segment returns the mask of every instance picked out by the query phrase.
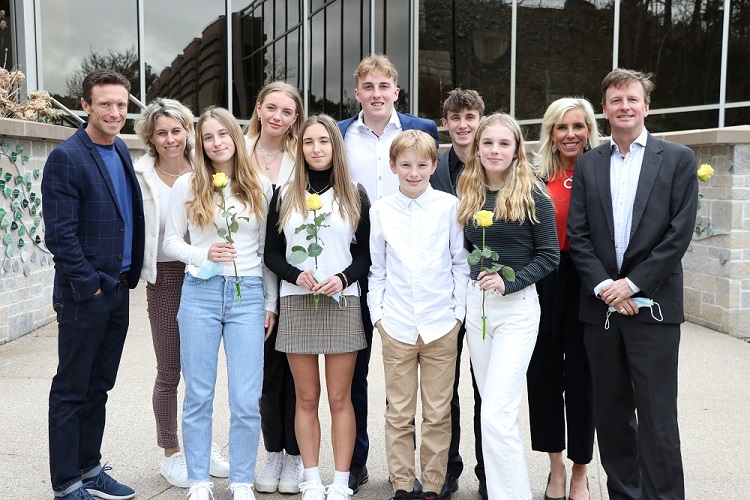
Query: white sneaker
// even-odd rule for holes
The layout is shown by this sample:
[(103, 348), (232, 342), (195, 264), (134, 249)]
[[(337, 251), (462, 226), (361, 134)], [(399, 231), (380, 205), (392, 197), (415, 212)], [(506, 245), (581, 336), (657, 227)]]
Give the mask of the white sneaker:
[(350, 500), (352, 494), (353, 496), (353, 491), (347, 487), (340, 485), (332, 484), (326, 487), (326, 500)]
[[(281, 476), (284, 463), (284, 452), (266, 452), (266, 461), (261, 471), (255, 478), (254, 484), (256, 491), (264, 493), (272, 493), (276, 492), (278, 487)], [(298, 487), (295, 493), (299, 491)]]
[(180, 451), (175, 453), (169, 457), (162, 457), (160, 464), (160, 470), (162, 475), (167, 481), (171, 485), (182, 488), (188, 488), (190, 485), (185, 457), (184, 453)]
[(233, 494), (233, 500), (256, 500), (253, 491), (253, 483), (232, 483), (229, 487)]
[(324, 486), (318, 481), (307, 481), (299, 484), (299, 489), (302, 493), (301, 500), (325, 500), (326, 490)]
[(212, 476), (223, 478), (229, 477), (230, 469), (230, 464), (220, 453), (220, 448), (216, 443), (212, 443), (211, 449), (209, 474)]
[(295, 494), (300, 492), (300, 484), (302, 481), (304, 470), (302, 460), (300, 455), (291, 455), (284, 453), (283, 466), (281, 470), (280, 479), (278, 485), (278, 492), (286, 494)]
[(188, 500), (212, 500), (214, 497), (212, 492), (213, 484), (212, 482), (194, 482), (190, 487), (188, 491)]

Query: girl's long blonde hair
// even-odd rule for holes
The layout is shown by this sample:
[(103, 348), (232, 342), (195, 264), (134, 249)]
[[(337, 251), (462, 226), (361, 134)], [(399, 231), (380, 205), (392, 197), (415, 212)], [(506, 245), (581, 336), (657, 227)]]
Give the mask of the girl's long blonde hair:
[(593, 148), (599, 145), (600, 139), (597, 124), (593, 107), (585, 98), (566, 97), (557, 100), (550, 104), (545, 113), (541, 128), (539, 150), (534, 160), (535, 171), (545, 181), (563, 175), (563, 168), (560, 158), (560, 152), (552, 150), (553, 143), (552, 136), (556, 124), (560, 122), (567, 111), (578, 109), (582, 112), (588, 131), (588, 147)]
[(472, 221), (473, 217), (485, 204), (489, 183), (479, 155), (479, 146), (482, 135), (487, 128), (495, 126), (502, 126), (512, 131), (516, 144), (516, 152), (514, 160), (504, 174), (503, 184), (498, 193), (494, 210), (495, 219), (524, 222), (538, 223), (533, 193), (535, 189), (547, 197), (546, 189), (535, 175), (526, 153), (522, 130), (516, 120), (504, 113), (496, 113), (482, 118), (474, 136), (471, 149), (457, 186), (457, 195), (460, 201), (457, 217), (460, 223), (465, 225)]
[(232, 114), (224, 108), (210, 106), (201, 115), (196, 126), (196, 146), (195, 165), (191, 185), (195, 197), (186, 203), (188, 218), (200, 228), (204, 229), (213, 225), (218, 198), (218, 194), (213, 185), (212, 176), (216, 171), (213, 166), (203, 147), (202, 129), (207, 119), (216, 119), (227, 131), (235, 145), (234, 164), (234, 171), (231, 184), (232, 193), (238, 201), (242, 203), (244, 209), (249, 209), (260, 220), (265, 218), (264, 204), (268, 201), (264, 192), (260, 178), (251, 164), (240, 126)]
[(259, 91), (255, 106), (252, 115), (245, 128), (245, 135), (249, 138), (255, 138), (261, 136), (261, 125), (258, 113), (258, 106), (262, 107), (265, 100), (268, 95), (274, 92), (281, 92), (292, 98), (295, 103), (296, 120), (286, 132), (282, 142), (283, 151), (293, 155), (296, 149), (296, 143), (304, 117), (303, 100), (297, 88), (283, 81), (274, 81), (267, 84)]
[(333, 201), (338, 203), (340, 216), (349, 223), (353, 231), (358, 227), (361, 212), (360, 197), (356, 185), (351, 181), (343, 138), (336, 122), (330, 116), (323, 114), (311, 116), (305, 120), (301, 127), (295, 159), (295, 165), (292, 180), (282, 193), (278, 229), (280, 233), (285, 223), (294, 212), (305, 216), (308, 212), (305, 192), (309, 184), (309, 167), (304, 155), (304, 135), (307, 129), (315, 124), (322, 124), (328, 132), (331, 142), (333, 155), (332, 164), (331, 186), (333, 190)]

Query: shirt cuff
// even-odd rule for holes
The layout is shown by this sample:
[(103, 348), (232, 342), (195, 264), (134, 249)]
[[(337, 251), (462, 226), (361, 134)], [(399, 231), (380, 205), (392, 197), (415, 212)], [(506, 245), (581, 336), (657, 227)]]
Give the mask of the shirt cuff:
[(629, 278), (625, 277), (625, 279), (634, 294), (640, 292), (640, 288), (633, 283)]
[(607, 285), (613, 283), (613, 279), (606, 279), (597, 285), (594, 289), (594, 294), (597, 298), (601, 298), (599, 294), (602, 288)]

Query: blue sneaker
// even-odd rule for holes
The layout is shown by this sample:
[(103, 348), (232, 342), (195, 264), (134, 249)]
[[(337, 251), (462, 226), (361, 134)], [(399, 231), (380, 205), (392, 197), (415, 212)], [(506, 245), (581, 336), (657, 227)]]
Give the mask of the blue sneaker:
[(60, 497), (54, 497), (54, 500), (94, 500), (93, 498), (85, 488), (82, 486), (77, 489), (64, 496)]
[(136, 492), (131, 488), (118, 482), (106, 473), (113, 468), (109, 466), (105, 465), (100, 471), (98, 475), (84, 480), (84, 487), (91, 496), (107, 500), (125, 500), (133, 498)]

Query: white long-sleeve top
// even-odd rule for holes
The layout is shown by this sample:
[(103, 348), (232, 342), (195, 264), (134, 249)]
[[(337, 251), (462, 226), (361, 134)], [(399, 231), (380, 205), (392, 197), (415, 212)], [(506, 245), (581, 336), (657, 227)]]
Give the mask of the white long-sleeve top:
[(369, 276), (368, 304), (373, 324), (380, 320), (384, 330), (394, 339), (414, 346), (419, 336), (427, 344), (448, 334), (456, 325), (456, 320), (465, 321), (466, 297), (469, 269), (464, 241), (463, 229), (457, 220), (458, 199), (452, 195), (429, 187), (418, 199), (411, 199), (398, 192), (376, 201), (370, 211), (370, 249), (372, 261)]
[[(163, 249), (167, 255), (186, 264), (188, 272), (195, 276), (208, 259), (208, 251), (212, 244), (225, 241), (218, 235), (213, 224), (205, 228), (200, 228), (187, 218), (186, 202), (194, 198), (191, 184), (192, 174), (180, 177), (173, 185), (165, 233)], [(243, 209), (242, 203), (231, 194), (231, 181), (224, 190), (226, 197), (226, 208), (234, 206), (240, 230), (233, 232), (234, 245), (237, 252), (236, 264), (238, 276), (259, 276), (263, 279), (266, 310), (276, 313), (278, 300), (278, 279), (263, 263), (263, 256), (266, 234), (266, 219), (260, 220), (248, 209)], [(267, 214), (272, 192), (271, 182), (263, 176), (259, 176), (266, 197), (262, 213)], [(234, 266), (229, 262), (223, 264), (222, 276), (234, 276)], [(215, 212), (215, 222), (221, 227), (225, 227), (225, 221), (217, 206)], [(249, 221), (239, 218), (248, 217)], [(217, 194), (216, 201), (220, 200)]]

